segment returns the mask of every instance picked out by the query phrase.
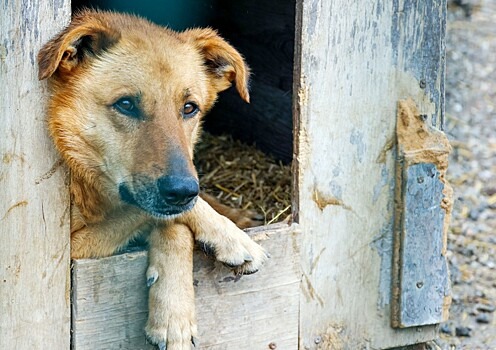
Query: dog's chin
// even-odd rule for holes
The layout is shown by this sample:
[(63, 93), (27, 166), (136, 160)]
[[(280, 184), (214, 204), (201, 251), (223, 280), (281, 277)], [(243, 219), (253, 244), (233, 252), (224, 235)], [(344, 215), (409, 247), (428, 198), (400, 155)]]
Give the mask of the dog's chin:
[[(157, 219), (164, 220), (170, 220), (176, 218), (182, 214), (192, 209), (197, 201), (197, 197), (193, 199), (185, 205), (171, 205), (166, 203), (162, 200), (150, 201), (151, 200), (141, 201), (138, 199), (130, 192), (126, 186), (120, 186), (119, 191), (121, 199), (126, 203), (134, 206), (139, 208), (145, 212), (152, 217)], [(151, 194), (150, 197), (154, 197)]]
[(143, 210), (151, 216), (157, 219), (164, 220), (170, 220), (178, 217), (184, 213), (192, 209), (196, 202), (196, 198), (187, 204), (182, 206), (159, 206), (161, 207), (154, 206), (150, 207), (138, 205), (139, 208)]

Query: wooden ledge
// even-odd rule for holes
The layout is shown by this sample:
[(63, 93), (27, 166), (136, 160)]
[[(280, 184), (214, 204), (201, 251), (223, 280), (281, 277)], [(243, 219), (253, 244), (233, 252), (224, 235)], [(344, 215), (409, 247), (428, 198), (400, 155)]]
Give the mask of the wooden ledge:
[[(221, 264), (208, 257), (202, 251), (195, 252), (194, 279), (200, 345), (200, 349), (268, 349), (271, 342), (279, 349), (298, 349), (299, 290), (300, 276), (299, 268), (298, 235), (292, 226), (278, 224), (250, 230), (249, 234), (270, 252), (271, 257), (262, 270), (253, 275), (237, 278)], [(100, 259), (73, 260), (72, 291), (72, 350), (153, 349), (145, 340), (143, 329), (147, 318), (147, 290), (145, 279), (147, 264), (147, 251), (138, 251)]]

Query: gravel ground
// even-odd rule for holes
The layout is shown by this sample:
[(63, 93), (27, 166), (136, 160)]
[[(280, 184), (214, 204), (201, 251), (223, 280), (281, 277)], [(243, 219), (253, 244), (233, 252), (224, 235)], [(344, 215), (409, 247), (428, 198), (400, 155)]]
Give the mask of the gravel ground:
[(452, 284), (453, 301), (449, 321), (441, 325), (440, 339), (436, 343), (443, 349), (496, 349), (496, 171), (496, 0), (472, 1), (457, 1), (469, 6), (462, 7), (451, 4), (448, 13), (446, 103), (446, 132), (453, 146), (448, 173), (448, 177), (455, 190), (455, 204), (448, 245)]

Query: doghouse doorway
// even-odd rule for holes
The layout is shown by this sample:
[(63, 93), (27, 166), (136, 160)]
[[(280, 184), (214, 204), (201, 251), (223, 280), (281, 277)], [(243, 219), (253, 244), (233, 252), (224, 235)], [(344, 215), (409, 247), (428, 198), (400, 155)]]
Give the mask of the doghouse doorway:
[[(206, 145), (199, 144), (196, 161), (199, 170), (204, 191), (217, 197), (225, 204), (239, 208), (254, 210), (262, 216), (265, 224), (290, 219), (291, 209), (292, 176), (290, 166), (293, 156), (293, 120), (292, 105), (294, 40), (295, 32), (295, 3), (281, 0), (266, 2), (215, 0), (205, 1), (197, 0), (156, 2), (151, 0), (136, 2), (123, 2), (112, 0), (77, 0), (72, 3), (73, 13), (86, 7), (126, 12), (143, 16), (157, 23), (179, 31), (189, 28), (210, 26), (215, 29), (243, 55), (251, 69), (250, 92), (250, 105), (239, 98), (235, 89), (231, 88), (220, 94), (218, 102), (204, 120), (205, 131), (220, 138), (213, 138), (207, 135), (203, 138)], [(202, 159), (205, 155), (223, 158), (218, 160)], [(214, 179), (210, 176), (212, 171), (216, 173)], [(262, 151), (267, 157), (252, 148)], [(219, 152), (213, 156), (211, 150)], [(253, 172), (247, 170), (251, 165)]]

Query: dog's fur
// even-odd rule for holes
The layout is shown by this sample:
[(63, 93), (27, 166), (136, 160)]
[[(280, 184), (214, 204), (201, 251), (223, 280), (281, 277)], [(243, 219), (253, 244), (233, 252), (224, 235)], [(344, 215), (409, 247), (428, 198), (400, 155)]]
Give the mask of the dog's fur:
[[(235, 273), (246, 274), (256, 272), (267, 258), (266, 253), (230, 220), (216, 212), (198, 193), (197, 174), (192, 162), (194, 145), (198, 138), (201, 117), (213, 106), (219, 92), (226, 89), (234, 82), (242, 99), (249, 101), (248, 84), (249, 70), (238, 52), (211, 29), (193, 29), (177, 33), (134, 16), (88, 10), (76, 15), (69, 26), (43, 47), (39, 54), (39, 80), (48, 79), (51, 93), (48, 105), (49, 128), (56, 147), (71, 171), (72, 212), (71, 217), (71, 257), (76, 258), (105, 257), (123, 247), (140, 232), (149, 231), (149, 265), (146, 278), (149, 286), (149, 317), (146, 328), (147, 338), (153, 343), (170, 350), (190, 349), (192, 340), (197, 335), (192, 278), (192, 257), (194, 240), (212, 248), (218, 260), (233, 268)], [(242, 226), (248, 222), (236, 212), (229, 212)]]

